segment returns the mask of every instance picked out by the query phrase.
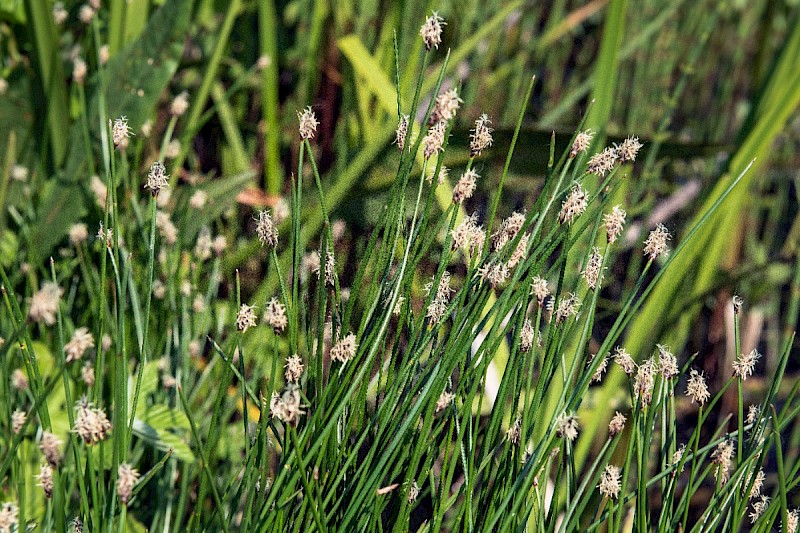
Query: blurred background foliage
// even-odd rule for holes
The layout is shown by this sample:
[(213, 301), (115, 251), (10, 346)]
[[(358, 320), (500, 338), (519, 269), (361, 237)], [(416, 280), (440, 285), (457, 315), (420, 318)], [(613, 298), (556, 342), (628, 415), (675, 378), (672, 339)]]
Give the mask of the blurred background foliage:
[[(107, 1), (94, 26), (79, 21), (81, 2), (63, 1), (68, 18), (57, 24), (48, 0), (1, 0), (0, 5), (0, 203), (0, 261), (7, 266), (21, 261), (39, 267), (65, 243), (70, 223), (101, 220), (90, 189), (91, 175), (104, 173), (98, 148), (108, 119), (126, 115), (135, 134), (132, 176), (141, 176), (171, 124), (168, 106), (175, 95), (187, 90), (191, 107), (173, 134), (181, 143), (168, 160), (178, 205), (187, 206), (181, 184), (198, 184), (213, 198), (209, 208), (190, 216), (179, 238), (190, 243), (201, 226), (223, 215), (221, 225), (232, 246), (222, 265), (227, 278), (238, 267), (244, 293), (262, 298), (273, 293), (276, 280), (266, 276), (252, 236), (252, 209), (275, 204), (289, 192), (288, 183), (297, 164), (296, 111), (311, 104), (321, 123), (315, 148), (333, 217), (348, 223), (344, 244), (337, 251), (344, 286), (353, 280), (353, 257), (379, 215), (399, 160), (393, 142), (400, 99), (407, 110), (421, 61), (419, 27), (424, 16), (435, 10), (447, 21), (442, 48), (451, 53), (443, 89), (458, 88), (463, 102), (444, 165), (457, 168), (468, 160), (469, 129), (480, 113), (488, 113), (496, 130), (495, 145), (480, 161), (481, 185), (468, 210), (487, 212), (529, 79), (538, 78), (499, 206), (501, 216), (532, 205), (545, 177), (552, 135), (560, 152), (581, 120), (597, 132), (595, 148), (634, 134), (646, 145), (617, 195), (632, 221), (623, 240), (630, 248), (658, 223), (666, 223), (677, 240), (753, 158), (756, 164), (655, 289), (649, 303), (629, 326), (624, 342), (631, 353), (647, 353), (657, 341), (667, 343), (679, 354), (699, 353), (697, 361), (714, 381), (728, 378), (722, 362), (734, 358), (728, 300), (735, 293), (746, 299), (742, 351), (758, 348), (765, 356), (765, 373), (772, 372), (782, 346), (797, 324), (800, 289), (798, 195), (800, 127), (800, 8), (798, 0), (723, 1), (603, 0), (500, 1), (228, 0)], [(635, 254), (621, 253), (602, 295), (604, 311), (613, 318), (619, 294), (632, 286), (642, 267)], [(310, 247), (316, 241), (324, 219), (309, 194), (301, 234)], [(592, 401), (613, 402), (622, 377), (612, 372)], [(70, 77), (77, 56), (87, 61), (89, 74), (83, 85)], [(435, 76), (429, 76), (422, 97), (429, 101)], [(586, 419), (589, 433), (605, 421)], [(427, 68), (436, 73), (446, 53)], [(796, 349), (788, 372), (798, 372)], [(449, 190), (444, 186), (439, 202), (448, 202)], [(791, 438), (800, 443), (800, 427)]]

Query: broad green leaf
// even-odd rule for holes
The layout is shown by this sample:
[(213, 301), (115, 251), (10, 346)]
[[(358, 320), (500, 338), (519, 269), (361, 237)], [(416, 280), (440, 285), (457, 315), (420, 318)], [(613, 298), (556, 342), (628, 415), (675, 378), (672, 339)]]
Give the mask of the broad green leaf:
[(181, 410), (174, 409), (162, 404), (158, 404), (144, 409), (141, 418), (150, 426), (158, 430), (190, 429), (190, 423), (184, 412)]
[(26, 17), (23, 0), (0, 0), (0, 17), (5, 20), (18, 24), (26, 24)]
[[(158, 361), (148, 361), (145, 365), (142, 377), (139, 400), (137, 407), (137, 416), (139, 416), (147, 409), (145, 399), (149, 395), (153, 393), (157, 390), (159, 384), (158, 369)], [(129, 376), (128, 389), (128, 406), (132, 406), (136, 385), (135, 376)]]
[(133, 431), (136, 436), (155, 448), (162, 451), (168, 451), (172, 449), (175, 457), (179, 459), (190, 463), (194, 461), (194, 457), (188, 445), (178, 436), (166, 430), (159, 430), (154, 428), (140, 419), (136, 418), (133, 425)]

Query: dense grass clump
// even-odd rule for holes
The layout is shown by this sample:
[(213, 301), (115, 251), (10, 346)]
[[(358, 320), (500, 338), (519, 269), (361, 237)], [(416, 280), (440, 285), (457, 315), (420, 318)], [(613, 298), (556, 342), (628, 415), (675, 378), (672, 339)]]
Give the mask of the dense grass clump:
[[(18, 148), (17, 130), (9, 130), (2, 190), (0, 381), (0, 533), (37, 528), (42, 531), (719, 531), (797, 529), (799, 385), (788, 379), (799, 296), (793, 295), (781, 337), (769, 345), (768, 377), (763, 377), (761, 344), (744, 331), (749, 303), (729, 290), (754, 278), (710, 282), (702, 262), (725, 251), (712, 234), (744, 197), (762, 147), (751, 132), (779, 134), (788, 117), (769, 97), (753, 103), (753, 116), (742, 124), (740, 143), (725, 165), (710, 165), (715, 182), (700, 194), (698, 181), (687, 181), (663, 201), (660, 161), (672, 100), (656, 130), (612, 136), (613, 80), (595, 80), (592, 100), (574, 86), (573, 99), (584, 106), (572, 132), (537, 132), (528, 127), (532, 102), (549, 100), (523, 60), (488, 83), (507, 77), (508, 103), (480, 108), (479, 87), (453, 76), (479, 44), (455, 21), (463, 46), (447, 34), (452, 22), (434, 11), (412, 30), (382, 28), (380, 55), (370, 54), (356, 33), (338, 39), (337, 48), (351, 63), (340, 97), (318, 102), (332, 71), (314, 72), (327, 13), (323, 3), (308, 2), (311, 37), (289, 97), (281, 96), (280, 57), (277, 30), (306, 3), (231, 2), (199, 68), (186, 34), (198, 33), (211, 4), (169, 0), (153, 13), (136, 1), (74, 6), (27, 4), (24, 14), (40, 72), (48, 76), (45, 114)], [(700, 329), (704, 300), (711, 300), (729, 331), (727, 352), (691, 353), (685, 332)], [(619, 68), (626, 3), (611, 1), (597, 61), (613, 71)], [(261, 26), (258, 58), (245, 73), (227, 47), (239, 15)], [(782, 98), (794, 95), (789, 61), (800, 48), (800, 30), (791, 30), (764, 86)], [(481, 26), (477, 35), (488, 44), (497, 28), (533, 30), (519, 1), (510, 3)], [(542, 47), (561, 38), (599, 9), (592, 2), (536, 37)], [(250, 117), (245, 94), (255, 78), (263, 99), (261, 117)], [(59, 50), (78, 40), (68, 85)], [(686, 161), (720, 147), (684, 145)], [(216, 164), (209, 155), (220, 130), (226, 143)], [(668, 215), (696, 198), (695, 209), (676, 222)], [(699, 23), (704, 29), (726, 14), (721, 7)], [(190, 87), (158, 103), (170, 84)], [(696, 62), (708, 34), (688, 58)], [(221, 178), (207, 170), (217, 164), (226, 170)], [(254, 180), (254, 168), (264, 175), (263, 189)]]

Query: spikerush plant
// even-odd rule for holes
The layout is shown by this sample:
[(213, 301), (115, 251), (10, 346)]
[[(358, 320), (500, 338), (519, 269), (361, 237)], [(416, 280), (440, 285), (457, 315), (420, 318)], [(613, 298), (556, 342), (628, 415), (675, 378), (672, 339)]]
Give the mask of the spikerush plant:
[[(487, 117), (477, 118), (469, 161), (456, 170), (450, 206), (441, 214), (433, 207), (437, 190), (449, 183), (442, 170), (459, 93), (441, 90), (449, 59), (446, 51), (427, 106), (421, 106), (426, 67), (440, 44), (443, 20), (434, 13), (423, 26), (416, 91), (398, 99), (398, 168), (384, 213), (361, 254), (349, 287), (343, 287), (333, 226), (312, 143), (319, 123), (312, 107), (298, 112), (298, 168), (292, 184), (289, 221), (280, 227), (278, 210), (260, 213), (252, 225), (279, 289), (263, 301), (244, 301), (236, 274), (226, 301), (219, 300), (219, 255), (225, 247), (206, 230), (187, 232), (202, 189), (168, 182), (164, 158), (181, 115), (178, 105), (148, 172), (132, 158), (138, 142), (121, 116), (109, 124), (101, 145), (106, 177), (98, 208), (103, 224), (90, 246), (86, 229), (76, 228), (73, 257), (51, 261), (46, 272), (3, 269), (5, 365), (2, 402), (8, 413), (0, 478), (9, 480), (0, 514), (0, 531), (39, 523), (43, 529), (109, 531), (132, 529), (254, 531), (293, 530), (557, 530), (634, 528), (638, 531), (738, 529), (747, 521), (764, 528), (797, 520), (787, 497), (800, 480), (798, 463), (785, 464), (780, 434), (800, 412), (794, 387), (779, 412), (774, 406), (790, 346), (762, 404), (744, 416), (742, 385), (758, 358), (755, 354), (738, 359), (725, 386), (711, 395), (701, 373), (684, 365), (663, 345), (653, 354), (625, 354), (623, 334), (656, 282), (725, 197), (714, 203), (671, 253), (668, 228), (657, 226), (640, 246), (645, 265), (635, 285), (621, 297), (613, 324), (594, 348), (602, 289), (627, 215), (609, 202), (641, 146), (635, 137), (588, 155), (591, 132), (578, 130), (562, 155), (551, 145), (545, 185), (528, 211), (497, 221), (502, 191), (534, 81), (530, 79), (502, 173), (494, 179), (481, 168), (480, 153), (492, 142)], [(602, 379), (610, 351), (629, 378), (626, 397), (614, 406), (586, 406), (591, 383)], [(582, 438), (581, 421), (601, 409), (620, 412), (585, 468), (573, 461), (575, 440)], [(310, 179), (324, 223), (315, 265), (306, 275), (300, 209)], [(735, 382), (739, 400), (735, 431), (705, 423), (714, 406)], [(481, 224), (480, 211), (467, 216), (477, 180), (500, 183)], [(688, 431), (677, 415), (684, 390), (698, 407), (697, 424)], [(774, 448), (778, 476), (769, 501), (760, 468)], [(509, 356), (495, 389), (487, 376), (501, 344), (509, 343)], [(289, 251), (290, 269), (282, 271), (278, 251)], [(597, 177), (601, 186), (590, 189), (584, 182), (587, 172)], [(570, 251), (583, 257), (578, 269), (567, 260)], [(700, 506), (692, 496), (711, 487)], [(586, 235), (592, 248), (575, 250)], [(90, 366), (76, 365), (94, 353)]]

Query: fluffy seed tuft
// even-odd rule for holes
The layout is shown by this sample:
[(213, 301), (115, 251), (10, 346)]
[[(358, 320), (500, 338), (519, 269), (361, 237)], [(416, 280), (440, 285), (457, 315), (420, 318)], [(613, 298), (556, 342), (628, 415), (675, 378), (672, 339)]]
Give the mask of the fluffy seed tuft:
[(356, 338), (355, 334), (351, 333), (340, 339), (330, 350), (330, 356), (332, 360), (340, 362), (344, 365), (353, 357), (355, 356), (357, 347)]
[(485, 150), (491, 146), (493, 141), (492, 134), (491, 136), (493, 130), (488, 125), (492, 123), (486, 114), (482, 114), (475, 122), (475, 127), (470, 136), (471, 140), (470, 145), (471, 157), (477, 157)]
[(586, 209), (588, 205), (588, 195), (578, 183), (572, 189), (569, 195), (564, 201), (558, 218), (560, 223), (572, 224)]
[(439, 16), (437, 12), (433, 12), (431, 16), (427, 17), (420, 30), (420, 35), (422, 38), (426, 48), (429, 52), (433, 48), (438, 48), (438, 47), (442, 40), (442, 26), (446, 24), (443, 18)]
[(471, 198), (476, 188), (476, 180), (480, 177), (474, 170), (470, 169), (463, 174), (453, 189), (453, 204), (462, 204), (467, 199)]
[(302, 139), (307, 140), (312, 140), (315, 136), (317, 127), (319, 123), (316, 118), (315, 114), (310, 105), (301, 112), (298, 110), (297, 115), (299, 123), (299, 133)]
[(621, 488), (621, 471), (619, 467), (615, 465), (607, 465), (602, 473), (599, 488), (601, 494), (609, 498), (616, 499), (619, 495)]
[(123, 505), (127, 505), (132, 495), (133, 489), (138, 481), (140, 476), (139, 472), (128, 463), (121, 463), (118, 468), (117, 493)]
[(663, 224), (658, 224), (656, 228), (652, 231), (650, 233), (644, 244), (644, 254), (653, 260), (660, 256), (665, 256), (668, 252), (667, 243), (671, 238), (669, 231)]

